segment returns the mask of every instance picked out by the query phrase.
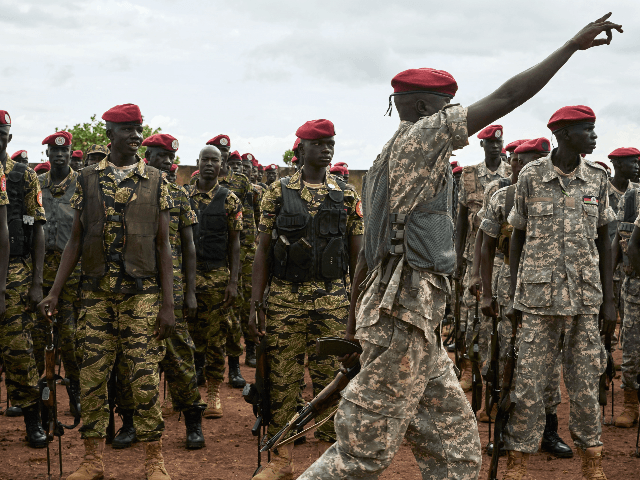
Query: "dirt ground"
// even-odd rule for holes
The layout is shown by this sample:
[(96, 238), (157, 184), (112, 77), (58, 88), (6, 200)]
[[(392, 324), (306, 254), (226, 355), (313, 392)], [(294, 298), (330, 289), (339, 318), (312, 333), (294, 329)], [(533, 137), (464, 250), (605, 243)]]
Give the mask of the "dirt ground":
[[(213, 480), (250, 479), (257, 464), (257, 442), (250, 431), (255, 419), (250, 406), (243, 401), (240, 390), (233, 390), (226, 383), (222, 390), (224, 417), (216, 420), (202, 420), (207, 445), (203, 450), (189, 451), (184, 448), (185, 430), (183, 420), (175, 414), (165, 419), (166, 427), (163, 438), (165, 459), (168, 471), (174, 480), (209, 479)], [(30, 449), (25, 442), (23, 417), (13, 418), (2, 416), (0, 420), (0, 480), (47, 479), (46, 449)], [(604, 469), (610, 479), (640, 479), (640, 458), (634, 457), (637, 429), (622, 429), (604, 425), (603, 430), (603, 441), (605, 445)], [(107, 446), (105, 452), (105, 479), (144, 480), (144, 456), (142, 446), (137, 444), (130, 449), (117, 451)], [(559, 460), (545, 453), (539, 453), (531, 457), (530, 473), (538, 480), (580, 479), (580, 463), (577, 452), (573, 459)], [(419, 470), (406, 441), (389, 468), (380, 478), (386, 480), (400, 478), (404, 480), (421, 479)], [(63, 478), (73, 472), (79, 463), (83, 453), (82, 443), (77, 429), (65, 433), (62, 439), (63, 461)], [(300, 473), (320, 456), (319, 446), (312, 435), (308, 435), (308, 443), (295, 448), (296, 473)], [(569, 409), (566, 392), (562, 385), (563, 402), (559, 407), (559, 433), (571, 446), (568, 424)], [(68, 401), (64, 388), (59, 391), (59, 405), (63, 423), (73, 423), (68, 412)], [(619, 388), (620, 380), (615, 379), (615, 408), (616, 416), (622, 409), (622, 392)], [(57, 478), (57, 441), (51, 444), (53, 478)], [(479, 478), (486, 480), (490, 458), (484, 453), (482, 471)], [(482, 446), (487, 444), (488, 424), (479, 424)], [(249, 382), (253, 380), (254, 370), (242, 365), (242, 373)], [(6, 388), (2, 383), (1, 408), (6, 409)], [(311, 397), (310, 380), (307, 378), (306, 399)], [(614, 356), (618, 363), (621, 359), (621, 351), (617, 350)], [(506, 460), (502, 457), (499, 472), (505, 468)], [(610, 419), (611, 403), (607, 408), (607, 420)], [(117, 417), (117, 429), (121, 420)], [(201, 393), (206, 395), (203, 387)]]

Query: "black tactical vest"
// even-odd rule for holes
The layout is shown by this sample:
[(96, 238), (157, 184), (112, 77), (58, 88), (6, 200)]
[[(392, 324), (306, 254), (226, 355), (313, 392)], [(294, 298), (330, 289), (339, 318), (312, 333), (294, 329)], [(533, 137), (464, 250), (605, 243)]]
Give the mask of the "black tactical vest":
[(74, 210), (70, 205), (70, 200), (75, 192), (76, 188), (76, 181), (73, 181), (62, 196), (54, 198), (49, 187), (42, 189), (42, 198), (47, 220), (44, 226), (45, 242), (45, 249), (48, 251), (63, 251), (69, 239), (71, 234), (74, 216)]
[(628, 255), (628, 244), (634, 229), (634, 222), (638, 215), (636, 200), (637, 189), (628, 188), (623, 197), (623, 205), (624, 211), (623, 220), (618, 223), (617, 231), (620, 237), (619, 243), (623, 257), (623, 264), (622, 268), (625, 274), (630, 277), (637, 277), (638, 275), (633, 268), (630, 263)]
[(228, 236), (228, 227), (225, 204), (229, 191), (228, 189), (219, 185), (211, 202), (204, 208), (200, 211), (196, 206), (192, 196), (190, 200), (191, 206), (198, 218), (198, 223), (193, 225), (193, 232), (196, 251), (197, 265), (198, 270), (205, 271), (209, 271), (218, 268), (227, 266)]
[(15, 163), (13, 170), (6, 175), (7, 182), (6, 186), (9, 202), (7, 209), (7, 218), (10, 242), (10, 256), (20, 257), (24, 257), (29, 255), (31, 247), (34, 218), (27, 214), (25, 199), (25, 174), (27, 166), (20, 163)]
[(348, 271), (349, 262), (347, 243), (347, 214), (344, 204), (344, 190), (347, 185), (337, 180), (340, 190), (330, 190), (315, 216), (309, 214), (306, 203), (300, 196), (300, 192), (287, 187), (290, 177), (280, 178), (283, 200), (283, 204), (277, 217), (273, 236), (271, 260), (272, 274), (277, 278), (296, 283), (308, 282), (313, 280), (328, 281), (343, 278)]

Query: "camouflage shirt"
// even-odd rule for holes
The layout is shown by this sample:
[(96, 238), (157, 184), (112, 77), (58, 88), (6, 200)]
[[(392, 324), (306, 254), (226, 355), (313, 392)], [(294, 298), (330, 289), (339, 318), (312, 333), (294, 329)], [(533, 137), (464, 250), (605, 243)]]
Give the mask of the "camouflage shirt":
[[(70, 172), (64, 180), (57, 185), (53, 185), (50, 171), (37, 176), (42, 190), (49, 189), (53, 197), (57, 198), (63, 196), (69, 187), (76, 182), (78, 175), (79, 174), (70, 168)], [(60, 264), (62, 253), (56, 250), (49, 250), (45, 252), (43, 275), (43, 287), (48, 288), (52, 287)], [(80, 264), (79, 263), (69, 277), (66, 283), (67, 287), (75, 290), (79, 284), (80, 280), (81, 272)]]
[(511, 166), (501, 162), (496, 171), (489, 170), (484, 162), (475, 165), (464, 167), (461, 178), (459, 188), (459, 203), (468, 208), (468, 229), (465, 244), (465, 249), (463, 255), (469, 262), (473, 261), (475, 239), (481, 220), (479, 214), (484, 200), (486, 187), (491, 183), (501, 178), (505, 178), (511, 176)]
[[(348, 306), (349, 302), (344, 282), (340, 279), (332, 280), (329, 292), (324, 282), (310, 281), (299, 284), (297, 294), (292, 283), (274, 277), (271, 282), (269, 301), (281, 305), (299, 309), (323, 311)], [(309, 215), (314, 216), (319, 210), (330, 190), (340, 189), (333, 175), (327, 174), (324, 182), (318, 189), (302, 181), (302, 170), (293, 174), (290, 178), (287, 188), (300, 191), (300, 196), (305, 202)], [(262, 212), (258, 231), (271, 236), (275, 222), (283, 203), (282, 186), (280, 180), (276, 180), (267, 190), (263, 197), (261, 206)], [(344, 190), (344, 204), (347, 211), (347, 236), (363, 235), (364, 225), (361, 214), (361, 205), (359, 196), (356, 191)]]
[[(202, 292), (209, 291), (211, 287), (219, 285), (222, 280), (227, 281), (230, 273), (228, 267), (224, 266), (208, 271), (197, 270), (196, 275), (196, 290)], [(241, 203), (238, 197), (231, 190), (225, 200), (225, 208), (227, 216), (227, 223), (229, 231), (242, 231), (243, 227), (243, 211)], [(197, 183), (185, 187), (186, 192), (195, 209), (201, 210), (211, 203), (215, 195), (218, 183), (213, 188), (207, 192), (200, 192), (197, 187)]]
[[(414, 207), (432, 199), (445, 188), (443, 178), (451, 168), (449, 160), (453, 151), (468, 145), (467, 110), (458, 104), (447, 106), (435, 114), (415, 122), (401, 121), (395, 141), (386, 143), (378, 159), (385, 157), (390, 149), (389, 166), (389, 203), (391, 212), (409, 213)], [(412, 269), (406, 264), (403, 254), (385, 290), (380, 291), (380, 269), (372, 273), (361, 299), (357, 328), (367, 327), (377, 324), (382, 311), (409, 323), (427, 333), (433, 310), (424, 306), (431, 303), (433, 288), (450, 292), (450, 285), (446, 276), (419, 271), (418, 294), (414, 296), (410, 294)]]
[[(127, 203), (134, 197), (136, 187), (141, 180), (149, 178), (146, 172), (147, 165), (138, 157), (134, 168), (126, 170), (124, 175), (116, 174), (113, 167), (109, 164), (110, 154), (96, 165), (99, 178), (100, 192), (90, 192), (89, 194), (96, 195), (101, 193), (106, 215), (119, 215), (123, 213)], [(117, 260), (107, 260), (106, 269), (108, 273), (100, 280), (99, 289), (106, 292), (119, 292), (121, 288), (132, 290), (136, 289), (136, 281), (124, 271), (124, 262)], [(125, 237), (123, 224), (118, 222), (105, 222), (104, 233), (104, 241), (106, 253), (110, 255), (123, 253)], [(168, 183), (164, 177), (160, 183), (159, 196), (159, 207), (161, 211), (168, 210), (173, 207), (173, 202), (168, 190)], [(71, 206), (77, 210), (82, 211), (84, 203), (84, 194), (80, 180), (76, 187), (75, 193), (71, 199)], [(158, 287), (157, 279), (143, 279), (143, 289), (139, 293), (147, 293), (154, 290)], [(155, 251), (148, 254), (155, 255)], [(82, 177), (82, 171), (78, 174)]]
[[(35, 221), (46, 221), (45, 212), (42, 203), (40, 183), (34, 170), (28, 167), (25, 171), (24, 175), (25, 185), (25, 195), (24, 199), (27, 215), (33, 217)], [(6, 163), (4, 167), (4, 172), (5, 176), (9, 174), (13, 170), (16, 163), (7, 154)], [(6, 188), (6, 179), (5, 181), (5, 190)]]
[(564, 315), (597, 314), (603, 299), (599, 268), (599, 257), (595, 242), (598, 228), (611, 222), (615, 217), (609, 205), (607, 175), (603, 168), (583, 158), (574, 171), (567, 175), (561, 173), (553, 164), (550, 155), (526, 165), (520, 173), (514, 201), (514, 206), (507, 219), (513, 227), (526, 232), (526, 241), (521, 258), (513, 307), (525, 312), (541, 315)]
[(0, 161), (0, 206), (8, 205), (9, 204), (8, 195), (6, 191), (6, 178), (4, 173), (4, 169), (2, 164)]
[[(624, 191), (619, 191), (612, 185), (609, 179), (608, 185), (608, 189), (609, 205), (613, 210), (616, 215), (619, 211), (621, 200), (624, 196), (626, 190)], [(617, 232), (618, 218), (609, 224), (609, 233), (611, 242), (615, 238), (616, 230)], [(636, 188), (640, 186), (639, 184), (629, 181), (627, 188), (627, 190)]]
[[(240, 236), (242, 254), (241, 255), (241, 263), (247, 252), (255, 251), (255, 240), (256, 236), (255, 217), (255, 210), (250, 205), (254, 191), (250, 182), (245, 175), (229, 171), (228, 176), (219, 178), (219, 183), (227, 188), (236, 195), (242, 204), (243, 227)], [(257, 200), (254, 195), (253, 200)]]

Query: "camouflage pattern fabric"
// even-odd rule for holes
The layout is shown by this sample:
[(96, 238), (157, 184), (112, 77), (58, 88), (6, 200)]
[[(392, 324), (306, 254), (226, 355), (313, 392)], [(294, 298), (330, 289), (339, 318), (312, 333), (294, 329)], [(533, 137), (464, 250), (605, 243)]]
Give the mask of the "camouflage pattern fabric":
[(638, 387), (637, 380), (637, 375), (640, 374), (640, 279), (626, 277), (622, 289), (624, 301), (624, 307), (625, 315), (623, 320), (621, 332), (622, 342), (622, 363), (621, 367), (622, 373), (622, 388), (637, 391)]
[(115, 366), (116, 354), (121, 353), (126, 369), (126, 383), (131, 385), (135, 407), (134, 423), (139, 441), (158, 441), (161, 437), (164, 425), (158, 401), (159, 391), (158, 363), (163, 359), (166, 350), (164, 341), (157, 341), (153, 335), (159, 306), (158, 294), (121, 294), (117, 293), (84, 291), (81, 318), (77, 332), (78, 341), (82, 346), (83, 359), (80, 376), (82, 417), (83, 425), (80, 430), (83, 438), (105, 437), (109, 417), (107, 391), (107, 382)]
[[(8, 195), (6, 191), (6, 177), (4, 172), (4, 168), (2, 162), (0, 162), (0, 206), (9, 205)], [(9, 159), (8, 155), (6, 158)]]
[(6, 307), (6, 313), (0, 320), (0, 351), (6, 374), (5, 381), (8, 395), (12, 405), (24, 408), (36, 404), (39, 399), (39, 392), (37, 384), (38, 378), (31, 334), (34, 329), (34, 315), (25, 311), (27, 294), (31, 281), (30, 263), (23, 259), (13, 257), (9, 264), (5, 297)]
[[(34, 217), (34, 221), (46, 221), (45, 211), (42, 205), (40, 184), (37, 175), (31, 168), (27, 168), (24, 173), (25, 187), (25, 196), (24, 198), (27, 215)], [(5, 175), (8, 175), (13, 169), (16, 163), (7, 156), (4, 171)]]
[[(545, 425), (545, 411), (543, 395), (546, 380), (555, 366), (554, 359), (562, 347), (564, 379), (570, 402), (570, 418), (569, 425), (571, 436), (576, 446), (582, 449), (601, 445), (601, 413), (598, 401), (599, 378), (606, 368), (606, 353), (600, 339), (596, 315), (556, 316), (547, 316), (523, 313), (515, 387), (516, 405), (511, 415), (505, 434), (506, 449), (534, 454), (538, 449)], [(564, 332), (564, 344), (559, 343)]]
[[(308, 367), (312, 382), (314, 396), (320, 393), (335, 377), (340, 367), (336, 357), (320, 359), (315, 352), (316, 338), (331, 336), (344, 337), (348, 308), (343, 306), (333, 309), (326, 309), (322, 311), (298, 309), (270, 303), (267, 315), (267, 327), (268, 359), (270, 367), (271, 395), (271, 411), (272, 419), (267, 432), (271, 436), (278, 432), (295, 413), (301, 389), (299, 380), (304, 375), (305, 353), (308, 357)], [(317, 438), (330, 442), (336, 441), (333, 422), (329, 420), (314, 433)], [(327, 412), (317, 418), (317, 422), (322, 420), (331, 412)], [(269, 295), (278, 295), (277, 289), (272, 289)]]
[[(452, 364), (435, 333), (435, 328), (424, 333), (411, 324), (383, 313), (376, 325), (358, 330), (364, 352), (360, 359), (362, 366), (360, 374), (348, 385), (335, 417), (337, 440), (298, 480), (376, 478), (391, 463), (404, 438), (409, 442), (423, 478), (451, 478), (469, 480), (478, 478), (481, 462), (481, 446), (474, 415), (453, 371)], [(437, 303), (444, 305), (444, 294), (439, 292), (440, 299)]]

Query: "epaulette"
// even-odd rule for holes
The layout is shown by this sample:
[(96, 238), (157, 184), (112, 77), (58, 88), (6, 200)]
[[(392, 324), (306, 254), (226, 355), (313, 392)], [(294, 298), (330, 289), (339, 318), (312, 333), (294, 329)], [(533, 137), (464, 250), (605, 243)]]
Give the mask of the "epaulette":
[(608, 175), (607, 172), (607, 171), (604, 167), (599, 164), (598, 164), (591, 160), (585, 159), (584, 158), (584, 163), (589, 166), (600, 170), (604, 172), (604, 173)]
[(544, 157), (539, 159), (531, 161), (521, 168), (520, 174), (524, 172), (525, 170), (534, 166), (539, 166), (543, 164), (543, 162), (549, 157)]

